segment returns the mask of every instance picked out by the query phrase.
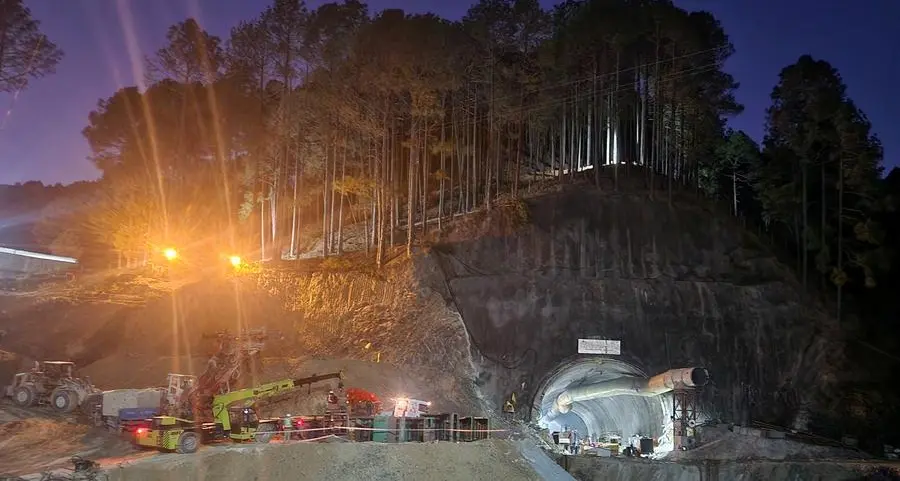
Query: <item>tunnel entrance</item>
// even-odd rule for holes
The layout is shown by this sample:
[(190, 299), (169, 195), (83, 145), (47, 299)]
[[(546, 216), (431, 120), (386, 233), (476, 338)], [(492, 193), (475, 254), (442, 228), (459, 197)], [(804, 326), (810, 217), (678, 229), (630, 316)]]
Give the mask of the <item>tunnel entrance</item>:
[[(617, 359), (602, 357), (581, 357), (563, 362), (545, 378), (536, 393), (532, 406), (531, 419), (550, 432), (576, 428), (582, 438), (595, 440), (618, 436), (625, 444), (633, 436), (650, 437), (658, 441), (657, 453), (672, 450), (672, 393), (668, 392), (657, 395), (638, 394), (631, 383), (644, 384), (651, 378), (645, 372), (633, 364)], [(597, 386), (604, 392), (594, 392), (587, 396), (578, 396), (566, 398), (569, 402), (560, 409), (558, 403), (561, 394), (583, 392)]]

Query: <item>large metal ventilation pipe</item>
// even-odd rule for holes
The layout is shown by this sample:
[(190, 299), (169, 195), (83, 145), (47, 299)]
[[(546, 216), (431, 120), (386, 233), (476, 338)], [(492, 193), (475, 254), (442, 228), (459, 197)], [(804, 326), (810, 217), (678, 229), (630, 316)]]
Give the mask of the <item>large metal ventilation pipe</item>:
[(546, 417), (550, 419), (569, 412), (573, 403), (618, 395), (655, 396), (671, 391), (677, 388), (696, 387), (701, 387), (707, 384), (709, 380), (708, 371), (704, 368), (695, 367), (673, 369), (647, 379), (638, 377), (626, 376), (603, 382), (581, 386), (565, 390), (558, 395)]

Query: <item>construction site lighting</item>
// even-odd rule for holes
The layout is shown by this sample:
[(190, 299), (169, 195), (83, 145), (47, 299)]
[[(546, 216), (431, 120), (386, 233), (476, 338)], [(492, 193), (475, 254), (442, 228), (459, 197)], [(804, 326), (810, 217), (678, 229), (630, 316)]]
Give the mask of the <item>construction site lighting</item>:
[(178, 256), (178, 252), (173, 248), (168, 248), (163, 251), (163, 255), (167, 258), (166, 259), (171, 261), (176, 259)]
[(233, 267), (238, 267), (241, 265), (242, 261), (241, 257), (237, 256), (230, 256), (229, 261)]

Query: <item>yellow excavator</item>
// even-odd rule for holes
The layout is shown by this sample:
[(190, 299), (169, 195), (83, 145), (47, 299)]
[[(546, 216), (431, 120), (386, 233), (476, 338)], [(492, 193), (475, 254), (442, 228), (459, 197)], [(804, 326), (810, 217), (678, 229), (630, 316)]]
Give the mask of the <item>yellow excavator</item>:
[(232, 391), (214, 396), (212, 402), (212, 422), (200, 422), (169, 415), (152, 417), (150, 427), (138, 429), (135, 433), (135, 443), (141, 447), (157, 449), (161, 451), (188, 454), (196, 452), (201, 444), (230, 439), (235, 442), (246, 442), (251, 441), (268, 442), (280, 426), (279, 420), (259, 420), (253, 405), (257, 400), (280, 395), (301, 387), (332, 379), (339, 379), (339, 387), (343, 387), (344, 371), (319, 375), (315, 375), (303, 378), (282, 380), (263, 384), (256, 387)]

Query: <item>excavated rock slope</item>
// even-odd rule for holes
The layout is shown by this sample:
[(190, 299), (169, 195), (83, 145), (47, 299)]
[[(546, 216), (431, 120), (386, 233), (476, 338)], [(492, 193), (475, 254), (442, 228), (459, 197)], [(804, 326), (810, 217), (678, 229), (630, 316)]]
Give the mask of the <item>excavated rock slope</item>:
[(805, 301), (793, 276), (757, 240), (729, 218), (705, 207), (693, 197), (677, 198), (671, 206), (665, 199), (651, 200), (646, 193), (621, 194), (588, 190), (581, 185), (467, 219), (433, 246), (431, 258), (437, 266), (430, 284), (458, 308), (478, 351), (479, 381), (496, 406), (515, 391), (520, 402), (532, 399), (548, 372), (576, 355), (577, 338), (595, 337), (622, 340), (621, 360), (630, 362), (651, 375), (674, 367), (707, 366), (713, 381), (705, 390), (707, 416), (739, 421), (749, 414), (788, 421), (792, 408), (821, 399), (819, 395), (832, 380), (835, 324), (812, 302)]

